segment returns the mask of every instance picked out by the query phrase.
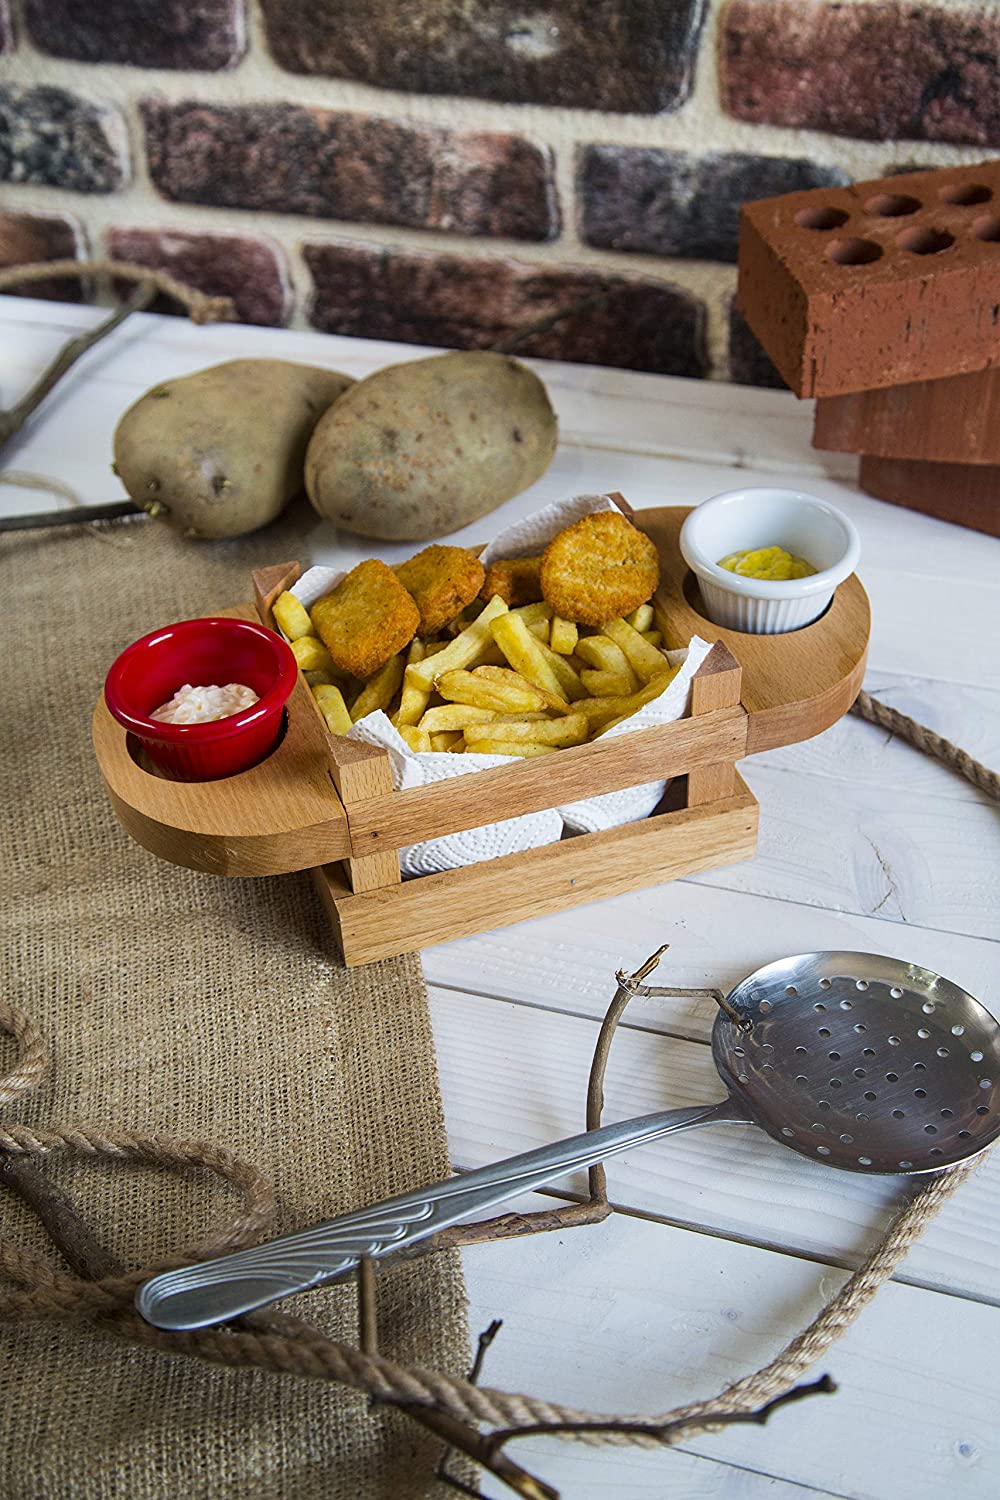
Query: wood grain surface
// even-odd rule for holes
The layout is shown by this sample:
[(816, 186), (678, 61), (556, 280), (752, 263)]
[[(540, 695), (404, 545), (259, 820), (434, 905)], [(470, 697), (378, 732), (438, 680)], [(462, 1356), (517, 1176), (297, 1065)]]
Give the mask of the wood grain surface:
[[(671, 945), (657, 977), (662, 984), (728, 987), (780, 955), (831, 948), (886, 953), (948, 975), (1000, 1014), (997, 809), (951, 772), (850, 715), (816, 738), (758, 754), (740, 767), (762, 802), (759, 852), (752, 861), (611, 897), (423, 950), (454, 1164), (469, 1167), (582, 1128), (588, 1062), (619, 964), (633, 968), (663, 942)], [(490, 1245), (464, 1255), (473, 1331), (500, 1316), (504, 1328), (488, 1354), (483, 1383), (597, 1407), (643, 1411), (709, 1396), (775, 1354), (835, 1291), (908, 1187), (892, 1178), (880, 1186), (802, 1162), (761, 1137), (720, 1127), (646, 1148), (611, 1171), (616, 1213), (602, 1226)], [(855, 459), (811, 448), (812, 407), (784, 392), (537, 361), (559, 418), (560, 446), (546, 476), (489, 518), (498, 530), (567, 495), (624, 489), (635, 508), (685, 507), (735, 486), (781, 484), (815, 493), (845, 511), (858, 527), (873, 623), (867, 689), (1000, 766), (1000, 543), (863, 494)], [(991, 1500), (1000, 1492), (1000, 1431), (991, 1376), (1000, 1329), (1000, 1176), (992, 1161), (963, 1187), (854, 1327), (814, 1372), (834, 1375), (839, 1394), (779, 1413), (767, 1427), (706, 1434), (667, 1453), (539, 1439), (515, 1447), (517, 1459), (574, 1500)], [(343, 369), (359, 378), (389, 363), (425, 357), (421, 347), (232, 324), (199, 329), (182, 319), (136, 314), (19, 437), (15, 466), (68, 484), (86, 505), (117, 497), (106, 464), (119, 414), (150, 385), (226, 359), (260, 354)], [(719, 1087), (706, 1044), (716, 1007), (696, 998), (634, 1002), (612, 1057), (607, 1119), (711, 1095)], [(8, 392), (24, 390), (67, 338), (104, 317), (101, 308), (0, 298), (0, 375)], [(316, 520), (311, 559), (343, 569), (375, 551), (392, 565), (413, 552), (412, 544), (373, 545)], [(0, 484), (0, 505), (9, 513), (40, 508), (37, 496)], [(446, 540), (469, 546), (483, 540), (480, 520)], [(36, 189), (8, 185), (26, 201)]]

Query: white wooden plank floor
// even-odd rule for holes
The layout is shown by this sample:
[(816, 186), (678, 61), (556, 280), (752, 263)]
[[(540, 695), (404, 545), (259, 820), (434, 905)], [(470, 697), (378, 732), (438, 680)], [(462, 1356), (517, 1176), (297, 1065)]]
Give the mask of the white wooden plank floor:
[[(425, 957), (454, 1162), (465, 1168), (580, 1128), (590, 1051), (620, 963), (633, 967), (662, 942), (671, 942), (662, 983), (726, 986), (775, 956), (829, 946), (895, 954), (948, 974), (1000, 1014), (1000, 815), (970, 786), (869, 726), (849, 718), (814, 742), (768, 753), (743, 767), (762, 805), (760, 854), (747, 864), (428, 950)], [(650, 1412), (708, 1394), (766, 1360), (809, 1319), (869, 1245), (907, 1185), (820, 1170), (746, 1128), (684, 1134), (609, 1164), (612, 1196), (621, 1211), (604, 1225), (472, 1250), (465, 1255), (473, 1330), (503, 1316), (505, 1328), (489, 1353), (485, 1382), (608, 1410)], [(856, 1327), (822, 1361), (841, 1389), (777, 1415), (765, 1430), (733, 1429), (665, 1453), (533, 1441), (512, 1452), (574, 1500), (805, 1500), (805, 1496), (985, 1500), (1000, 1493), (1000, 1414), (993, 1375), (1000, 1336), (1000, 1159), (986, 1164), (945, 1210)], [(560, 417), (562, 440), (554, 465), (537, 485), (456, 539), (473, 540), (552, 499), (587, 490), (621, 489), (635, 506), (693, 503), (723, 489), (771, 480), (825, 495), (852, 515), (862, 534), (862, 576), (873, 602), (873, 633), (867, 687), (995, 764), (1000, 763), (1000, 543), (865, 497), (854, 486), (855, 461), (810, 448), (811, 406), (782, 393), (539, 362)], [(137, 316), (90, 358), (3, 456), (6, 466), (67, 482), (86, 504), (118, 497), (109, 466), (113, 425), (150, 382), (251, 353), (317, 362), (358, 374), (426, 352), (407, 346), (234, 326), (198, 329), (181, 320)], [(607, 1118), (718, 1095), (708, 1044), (714, 1006), (688, 1000), (635, 1002), (622, 1026), (609, 1071)], [(100, 317), (94, 309), (0, 298), (0, 401), (9, 404), (67, 336)], [(373, 550), (317, 521), (311, 559), (350, 562)], [(38, 509), (39, 496), (0, 483), (0, 510)], [(394, 562), (409, 549), (385, 547), (380, 554)]]

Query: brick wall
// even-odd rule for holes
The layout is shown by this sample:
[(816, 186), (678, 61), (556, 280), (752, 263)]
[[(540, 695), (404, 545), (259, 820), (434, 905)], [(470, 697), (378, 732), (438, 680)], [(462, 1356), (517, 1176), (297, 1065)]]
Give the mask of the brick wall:
[[(987, 0), (463, 0), (0, 0), (0, 265), (72, 255), (114, 256), (162, 267), (210, 292), (230, 294), (244, 321), (476, 348), (562, 306), (590, 298), (587, 308), (526, 344), (528, 353), (684, 375), (781, 384), (731, 305), (739, 203), (747, 198), (881, 174), (895, 167), (975, 161), (1000, 147), (1000, 4)], [(53, 296), (100, 296), (64, 282), (42, 288)]]

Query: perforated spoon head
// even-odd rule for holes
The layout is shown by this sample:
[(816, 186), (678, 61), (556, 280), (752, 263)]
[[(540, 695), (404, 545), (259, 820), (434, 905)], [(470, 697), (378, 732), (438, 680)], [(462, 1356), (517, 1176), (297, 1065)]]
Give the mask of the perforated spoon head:
[(729, 1005), (751, 1024), (743, 1029), (720, 1011), (713, 1032), (713, 1057), (732, 1095), (745, 1104), (756, 1123), (779, 1142), (812, 1159), (849, 1170), (870, 1173), (928, 1173), (954, 1166), (986, 1149), (1000, 1133), (1000, 1027), (990, 1013), (963, 989), (937, 974), (890, 957), (850, 952), (822, 952), (793, 956), (765, 966), (742, 981), (728, 996)]

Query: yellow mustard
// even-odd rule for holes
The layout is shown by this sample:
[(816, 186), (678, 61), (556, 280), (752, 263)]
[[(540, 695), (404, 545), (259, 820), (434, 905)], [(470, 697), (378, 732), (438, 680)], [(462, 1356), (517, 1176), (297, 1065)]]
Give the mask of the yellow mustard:
[(779, 545), (739, 550), (719, 560), (718, 566), (741, 576), (763, 580), (785, 580), (805, 577), (815, 574), (817, 570), (804, 559), (791, 554)]

